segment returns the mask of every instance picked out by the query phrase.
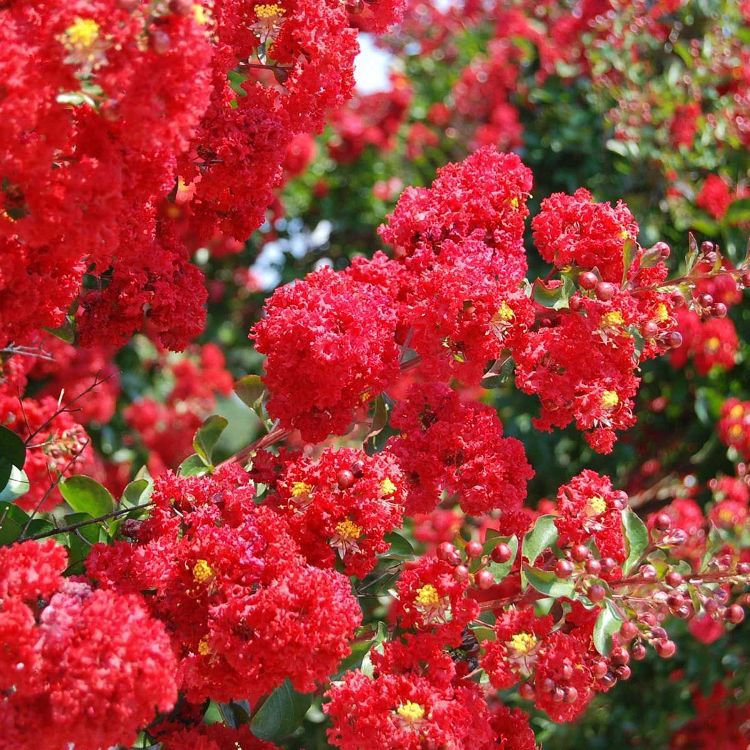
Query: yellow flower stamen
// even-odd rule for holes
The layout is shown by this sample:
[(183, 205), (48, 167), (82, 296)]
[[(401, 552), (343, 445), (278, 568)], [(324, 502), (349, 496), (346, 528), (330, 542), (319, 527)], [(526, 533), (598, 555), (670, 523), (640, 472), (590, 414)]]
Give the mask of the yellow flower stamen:
[(415, 603), (420, 606), (426, 608), (433, 608), (439, 606), (440, 602), (440, 598), (437, 589), (431, 584), (426, 584), (417, 590), (417, 593), (415, 599)]
[(275, 19), (285, 14), (285, 9), (278, 4), (274, 3), (272, 4), (265, 4), (257, 5), (254, 10), (255, 14), (258, 19)]
[(705, 346), (705, 350), (709, 353), (715, 353), (720, 349), (721, 345), (721, 340), (717, 337), (714, 336), (709, 338), (706, 342)]
[(386, 477), (380, 484), (380, 490), (383, 495), (386, 496), (392, 495), (396, 492), (397, 488), (396, 486), (390, 478)]
[(619, 397), (616, 391), (612, 390), (605, 390), (602, 394), (601, 399), (601, 403), (603, 408), (608, 409), (613, 409), (618, 405), (619, 401)]
[(519, 208), (520, 203), (519, 198), (515, 196), (514, 197), (510, 199), (510, 205), (515, 209)]
[(305, 482), (301, 481), (293, 482), (291, 489), (291, 493), (292, 497), (301, 497), (309, 494), (312, 489), (311, 485)]
[(397, 709), (397, 713), (408, 722), (413, 723), (420, 721), (424, 718), (425, 712), (424, 708), (420, 705), (412, 701), (408, 701), (400, 705)]
[(624, 325), (625, 321), (621, 311), (611, 311), (603, 315), (601, 319), (601, 326), (607, 328), (613, 328)]
[(519, 654), (528, 654), (536, 647), (538, 642), (536, 637), (532, 634), (527, 632), (522, 632), (512, 636), (510, 640), (507, 644), (508, 648)]
[(669, 313), (667, 308), (664, 303), (660, 303), (656, 309), (655, 318), (657, 322), (666, 322), (669, 318)]
[(500, 321), (504, 322), (508, 322), (513, 319), (515, 315), (511, 307), (506, 301), (502, 301), (495, 315)]
[(211, 580), (215, 575), (215, 571), (205, 559), (199, 559), (194, 566), (192, 572), (194, 580), (198, 583), (203, 584)]
[(729, 417), (733, 419), (738, 419), (744, 417), (744, 407), (739, 404), (735, 404), (731, 409), (729, 413)]
[(728, 433), (730, 438), (734, 439), (738, 439), (742, 437), (743, 433), (743, 429), (741, 425), (736, 424), (729, 427)]
[(586, 507), (586, 514), (591, 517), (600, 515), (606, 511), (607, 507), (606, 501), (599, 495), (591, 497), (587, 502)]
[(95, 44), (99, 37), (100, 25), (92, 19), (77, 18), (66, 30), (64, 35), (66, 43), (74, 48), (83, 49), (91, 48)]
[(349, 541), (358, 540), (362, 534), (362, 528), (349, 519), (347, 519), (338, 523), (335, 530), (337, 536), (344, 541)]
[(204, 637), (199, 641), (198, 648), (198, 653), (202, 656), (207, 656), (213, 652), (208, 642), (208, 638)]

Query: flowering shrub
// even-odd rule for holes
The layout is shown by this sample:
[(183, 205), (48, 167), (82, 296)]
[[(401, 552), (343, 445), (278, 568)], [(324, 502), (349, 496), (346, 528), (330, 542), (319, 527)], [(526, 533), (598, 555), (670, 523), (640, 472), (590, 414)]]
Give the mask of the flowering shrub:
[[(746, 608), (750, 602), (750, 397), (747, 388), (747, 203), (748, 7), (727, 2), (712, 16), (700, 2), (431, 4), (382, 0), (194, 1), (89, 0), (0, 2), (0, 363), (0, 748), (44, 748), (372, 749), (592, 747), (624, 746), (745, 747), (748, 719)], [(353, 65), (360, 30), (404, 63), (386, 92), (353, 95)], [(283, 282), (263, 295), (270, 254)], [(316, 246), (312, 229), (329, 219), (330, 237)]]

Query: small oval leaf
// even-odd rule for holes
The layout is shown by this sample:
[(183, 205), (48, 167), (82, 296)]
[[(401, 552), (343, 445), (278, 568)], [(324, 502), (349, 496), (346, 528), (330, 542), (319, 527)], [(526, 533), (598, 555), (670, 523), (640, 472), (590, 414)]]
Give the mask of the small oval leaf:
[(60, 482), (59, 487), (61, 493), (68, 504), (74, 511), (85, 513), (92, 517), (99, 517), (111, 513), (114, 508), (114, 499), (109, 491), (95, 480), (85, 475), (75, 475)]

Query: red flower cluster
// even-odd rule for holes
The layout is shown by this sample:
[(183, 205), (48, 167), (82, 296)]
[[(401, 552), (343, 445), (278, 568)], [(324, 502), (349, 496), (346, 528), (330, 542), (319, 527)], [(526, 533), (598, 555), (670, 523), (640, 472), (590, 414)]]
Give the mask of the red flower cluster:
[(745, 460), (750, 460), (750, 402), (740, 400), (736, 398), (730, 398), (725, 401), (722, 407), (718, 428), (720, 438), (725, 445), (735, 448)]
[(696, 198), (696, 205), (704, 210), (716, 219), (722, 219), (726, 213), (732, 199), (728, 185), (725, 180), (718, 175), (710, 174), (706, 179), (701, 189)]
[[(5, 259), (0, 277), (0, 344), (24, 340), (43, 326), (59, 326), (76, 297), (80, 297), (79, 331), (82, 343), (122, 343), (144, 325), (165, 347), (181, 349), (202, 330), (206, 295), (200, 271), (188, 261), (190, 252), (201, 245), (222, 244), (227, 236), (243, 242), (261, 222), (280, 180), (286, 149), (296, 135), (321, 130), (326, 113), (341, 106), (351, 93), (357, 42), (353, 22), (343, 4), (326, 0), (286, 0), (282, 3), (209, 2), (152, 4), (111, 0), (47, 1), (38, 3), (18, 2), (0, 7), (0, 78), (7, 82), (0, 108), (0, 172), (0, 257)], [(362, 25), (381, 32), (404, 10), (402, 0), (378, 0), (362, 17)], [(230, 88), (227, 73), (234, 71), (245, 79), (239, 94)], [(83, 292), (81, 283), (85, 272), (98, 282)]]
[[(267, 355), (265, 382), (270, 392), (268, 412), (286, 426), (299, 429), (304, 439), (313, 442), (320, 441), (331, 433), (343, 434), (349, 429), (355, 410), (366, 404), (395, 379), (398, 372), (398, 348), (395, 343), (396, 315), (385, 293), (373, 285), (326, 268), (312, 274), (303, 281), (277, 289), (266, 304), (266, 317), (255, 326), (251, 333), (258, 351)], [(300, 372), (305, 376), (304, 388), (300, 388)]]
[(93, 589), (86, 584), (61, 577), (68, 561), (64, 548), (50, 541), (42, 544), (28, 542), (0, 549), (0, 635), (4, 647), (0, 651), (0, 747), (4, 750), (31, 750), (40, 746), (50, 750), (66, 750), (73, 745), (82, 750), (97, 750), (114, 745), (129, 746), (135, 742), (139, 729), (148, 724), (158, 711), (169, 711), (177, 699), (174, 658), (163, 625), (150, 617), (140, 597)]
[(153, 614), (167, 624), (178, 661), (180, 686), (190, 700), (247, 698), (254, 702), (289, 678), (296, 688), (306, 693), (333, 671), (349, 649), (349, 642), (362, 616), (347, 579), (339, 573), (306, 565), (280, 514), (254, 504), (254, 488), (243, 470), (231, 465), (208, 477), (178, 478), (168, 473), (156, 481), (153, 497), (154, 513), (133, 532), (136, 541), (94, 547), (87, 563), (88, 573), (109, 587), (122, 591), (150, 592), (148, 601)]
[(428, 512), (435, 508), (445, 491), (468, 514), (480, 515), (499, 509), (501, 513), (500, 526), (509, 533), (525, 527), (525, 516), (521, 518), (521, 508), (526, 496), (526, 484), (535, 474), (526, 459), (523, 443), (514, 438), (502, 437), (503, 429), (495, 409), (477, 402), (462, 400), (457, 392), (442, 384), (435, 383), (428, 385), (415, 384), (393, 412), (391, 424), (402, 433), (390, 439), (386, 449), (396, 457), (408, 480), (407, 513)]
[(715, 367), (728, 370), (734, 367), (739, 345), (737, 333), (733, 322), (727, 318), (711, 318), (704, 322), (698, 313), (685, 307), (676, 311), (676, 319), (682, 339), (681, 345), (670, 354), (670, 362), (673, 367), (679, 369), (685, 366), (691, 358), (696, 371), (701, 375), (706, 375)]
[(334, 568), (339, 558), (347, 575), (365, 576), (377, 563), (376, 555), (386, 552), (390, 546), (383, 537), (401, 525), (406, 490), (401, 471), (394, 457), (384, 452), (371, 456), (355, 449), (342, 449), (337, 451), (327, 450), (316, 461), (302, 457), (287, 463), (270, 503), (286, 517), (290, 533), (309, 563), (324, 568)]

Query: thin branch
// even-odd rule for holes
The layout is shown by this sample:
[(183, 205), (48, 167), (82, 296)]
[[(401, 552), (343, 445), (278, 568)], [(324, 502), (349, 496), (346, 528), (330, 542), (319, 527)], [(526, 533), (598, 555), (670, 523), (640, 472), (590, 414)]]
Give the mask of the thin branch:
[(83, 527), (122, 516), (135, 511), (152, 507), (154, 503), (150, 502), (138, 505), (123, 509), (116, 510), (104, 515), (82, 521), (29, 537), (30, 540), (37, 540), (42, 539), (76, 530)]

